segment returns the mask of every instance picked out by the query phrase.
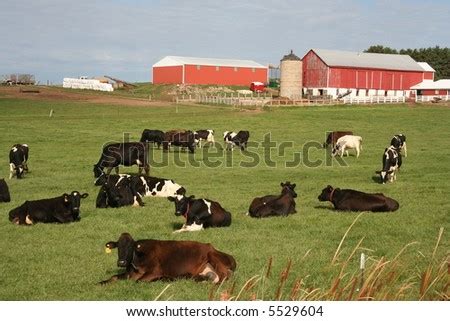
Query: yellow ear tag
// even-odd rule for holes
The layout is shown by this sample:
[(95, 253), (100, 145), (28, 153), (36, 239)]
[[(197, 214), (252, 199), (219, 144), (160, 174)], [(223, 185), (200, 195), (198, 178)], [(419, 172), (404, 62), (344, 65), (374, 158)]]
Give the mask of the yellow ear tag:
[(105, 253), (110, 254), (112, 251), (110, 248), (106, 247), (105, 249)]

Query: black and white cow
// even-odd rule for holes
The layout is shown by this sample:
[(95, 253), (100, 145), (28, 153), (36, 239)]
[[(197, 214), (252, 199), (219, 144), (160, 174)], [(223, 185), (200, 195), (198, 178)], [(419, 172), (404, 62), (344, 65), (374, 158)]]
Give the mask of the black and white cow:
[(401, 166), (402, 162), (401, 154), (398, 151), (394, 146), (390, 146), (390, 147), (385, 149), (382, 159), (382, 171), (376, 171), (377, 174), (380, 174), (381, 183), (385, 184), (388, 180), (391, 182), (395, 181), (397, 172)]
[(139, 142), (126, 142), (124, 143), (114, 143), (106, 145), (103, 149), (102, 154), (97, 164), (94, 165), (94, 177), (97, 178), (101, 176), (104, 168), (107, 168), (107, 174), (109, 174), (114, 167), (117, 174), (119, 173), (118, 165), (129, 166), (137, 165), (139, 168), (138, 172), (141, 173), (143, 168), (147, 176), (151, 170), (148, 161), (148, 150), (145, 143)]
[(394, 146), (397, 150), (399, 154), (401, 150), (404, 150), (405, 156), (406, 157), (407, 157), (406, 138), (407, 137), (403, 134), (397, 134), (396, 136), (395, 134), (391, 140), (391, 146)]
[(134, 188), (138, 192), (141, 197), (151, 196), (160, 197), (176, 196), (177, 194), (184, 193), (185, 189), (180, 185), (176, 183), (171, 179), (161, 178), (143, 175), (133, 175), (121, 174), (115, 175), (111, 174), (109, 175), (103, 174), (98, 178), (96, 179), (95, 184), (97, 186), (102, 186), (108, 179), (111, 182), (115, 183), (122, 177), (129, 177)]
[(81, 199), (87, 197), (89, 193), (84, 193), (82, 194), (77, 191), (74, 191), (69, 194), (66, 193), (60, 196), (54, 198), (28, 201), (26, 201), (20, 206), (15, 208), (9, 212), (9, 219), (12, 223), (20, 225), (31, 225), (39, 222), (46, 223), (68, 223), (80, 220), (79, 213), (80, 215), (80, 207)]
[(165, 137), (163, 143), (163, 150), (168, 151), (171, 146), (177, 146), (183, 148), (188, 148), (190, 153), (194, 153), (195, 151), (196, 144), (194, 132), (190, 131), (171, 130), (165, 133)]
[(174, 231), (174, 233), (178, 233), (188, 231), (196, 231), (212, 227), (223, 227), (230, 226), (231, 222), (231, 213), (227, 211), (217, 202), (207, 199), (195, 199), (194, 195), (188, 197), (183, 194), (180, 194), (175, 197), (168, 197), (168, 200), (175, 203), (175, 216), (185, 216), (186, 222), (181, 229)]
[(208, 130), (200, 130), (194, 131), (194, 135), (195, 141), (198, 147), (202, 148), (202, 141), (204, 141), (207, 143), (209, 143), (214, 144), (215, 140), (214, 139), (214, 130), (210, 129), (206, 129)]
[(5, 180), (4, 179), (0, 179), (0, 202), (10, 202), (11, 200), (8, 186)]
[(141, 196), (136, 189), (136, 183), (139, 179), (138, 176), (133, 176), (125, 174), (119, 175), (109, 175), (101, 187), (97, 196), (96, 203), (96, 208), (106, 208), (110, 207), (115, 208), (126, 206), (144, 206)]
[(239, 131), (238, 133), (227, 131), (223, 133), (224, 141), (226, 145), (226, 149), (229, 150), (233, 150), (235, 146), (239, 146), (243, 151), (247, 146), (248, 140), (250, 135), (248, 131)]
[(144, 143), (152, 142), (158, 146), (159, 149), (164, 140), (164, 136), (165, 134), (164, 132), (160, 130), (156, 130), (144, 129), (141, 136), (140, 142), (146, 142)]
[(15, 176), (19, 179), (23, 177), (24, 171), (28, 171), (28, 167), (27, 162), (28, 160), (29, 148), (27, 144), (16, 144), (12, 146), (9, 154), (10, 164), (10, 174), (9, 179)]

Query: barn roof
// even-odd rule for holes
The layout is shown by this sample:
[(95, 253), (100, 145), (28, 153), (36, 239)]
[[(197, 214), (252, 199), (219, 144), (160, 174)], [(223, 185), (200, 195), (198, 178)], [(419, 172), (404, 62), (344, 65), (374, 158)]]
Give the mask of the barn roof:
[(162, 59), (153, 65), (153, 67), (179, 66), (186, 65), (202, 65), (215, 66), (236, 67), (259, 68), (267, 68), (267, 66), (262, 65), (254, 61), (250, 60), (221, 59), (215, 58), (184, 57), (180, 56), (167, 56)]
[(422, 90), (427, 89), (434, 90), (438, 90), (442, 89), (446, 90), (450, 90), (450, 79), (442, 79), (435, 82), (432, 80), (425, 80), (422, 82), (416, 85), (411, 87), (411, 89), (416, 90)]
[(311, 49), (329, 66), (342, 67), (370, 68), (407, 71), (424, 71), (420, 65), (408, 55), (390, 54), (355, 52), (333, 50), (319, 49)]
[(435, 71), (428, 63), (424, 62), (418, 62), (419, 66), (422, 67), (423, 70), (427, 72), (435, 72)]

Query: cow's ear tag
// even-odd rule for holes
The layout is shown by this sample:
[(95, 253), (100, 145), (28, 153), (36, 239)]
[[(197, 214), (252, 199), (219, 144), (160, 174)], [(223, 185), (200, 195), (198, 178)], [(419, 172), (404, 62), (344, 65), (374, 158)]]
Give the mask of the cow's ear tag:
[(106, 254), (110, 254), (112, 251), (109, 247), (105, 247), (105, 252)]

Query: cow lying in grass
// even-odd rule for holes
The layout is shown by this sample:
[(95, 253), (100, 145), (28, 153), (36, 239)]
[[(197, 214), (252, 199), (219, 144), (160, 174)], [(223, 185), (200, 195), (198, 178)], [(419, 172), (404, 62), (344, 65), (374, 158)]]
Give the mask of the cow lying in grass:
[(343, 211), (362, 211), (383, 212), (396, 211), (399, 207), (399, 203), (395, 200), (386, 196), (381, 193), (367, 193), (349, 189), (332, 188), (334, 187), (328, 185), (318, 197), (319, 201), (325, 202), (326, 201), (333, 203), (335, 209)]
[(173, 280), (179, 278), (192, 278), (197, 281), (208, 280), (217, 284), (230, 277), (236, 266), (236, 261), (231, 255), (218, 251), (210, 244), (201, 243), (192, 241), (164, 241), (147, 239), (135, 241), (129, 233), (122, 233), (117, 241), (111, 241), (106, 244), (106, 252), (110, 253), (112, 249), (118, 248), (118, 258), (117, 265), (121, 268), (126, 268), (124, 272), (113, 276), (107, 280), (100, 282), (100, 284), (106, 284), (119, 280), (130, 279), (136, 281), (145, 281), (149, 282), (159, 280)]
[(231, 225), (231, 213), (227, 211), (217, 202), (207, 199), (195, 199), (194, 195), (188, 197), (183, 194), (181, 194), (174, 197), (168, 197), (168, 200), (175, 203), (175, 215), (185, 217), (186, 221), (182, 228), (174, 232), (175, 233), (190, 231), (196, 231), (212, 227), (225, 227)]
[(296, 184), (291, 184), (289, 181), (285, 183), (281, 182), (280, 185), (282, 188), (280, 195), (269, 195), (261, 197), (255, 198), (252, 202), (249, 209), (248, 213), (251, 217), (260, 218), (271, 216), (285, 216), (296, 213), (296, 209), (295, 208), (296, 204), (294, 198), (298, 197), (295, 191)]

